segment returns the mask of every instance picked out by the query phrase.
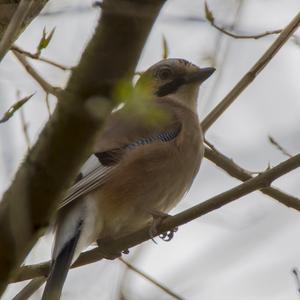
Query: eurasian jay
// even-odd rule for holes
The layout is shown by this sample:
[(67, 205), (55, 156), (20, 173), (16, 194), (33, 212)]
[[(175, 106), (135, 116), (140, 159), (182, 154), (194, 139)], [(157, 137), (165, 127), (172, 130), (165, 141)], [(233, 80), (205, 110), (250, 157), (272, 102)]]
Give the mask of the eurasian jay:
[[(136, 85), (137, 89), (144, 82), (148, 82), (151, 93), (150, 101), (145, 101), (142, 112), (127, 105), (111, 114), (104, 128), (99, 134), (93, 153), (85, 164), (76, 182), (68, 191), (65, 197), (60, 204), (57, 216), (55, 243), (53, 251), (51, 269), (42, 299), (47, 300), (54, 300), (60, 298), (62, 288), (69, 268), (83, 250), (97, 240), (101, 246), (101, 239), (116, 238), (138, 230), (153, 222), (153, 217), (167, 214), (182, 198), (189, 189), (198, 171), (204, 153), (203, 138), (197, 114), (197, 101), (199, 86), (216, 70), (212, 68), (201, 68), (183, 59), (166, 59), (157, 63), (144, 72)], [(151, 117), (156, 111), (160, 117)], [(149, 117), (144, 114), (149, 110)]]

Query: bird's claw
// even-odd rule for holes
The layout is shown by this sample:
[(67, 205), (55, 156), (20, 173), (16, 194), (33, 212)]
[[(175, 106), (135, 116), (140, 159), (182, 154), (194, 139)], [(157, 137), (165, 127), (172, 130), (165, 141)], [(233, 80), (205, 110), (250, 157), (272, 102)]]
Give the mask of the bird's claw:
[(126, 254), (126, 255), (130, 253), (129, 249), (124, 249), (122, 252), (122, 254)]
[(169, 231), (163, 233), (159, 235), (159, 238), (163, 239), (162, 240), (167, 242), (172, 240), (174, 236), (175, 232), (176, 232), (178, 231), (178, 227), (175, 227), (175, 228)]
[[(169, 215), (165, 213), (157, 211), (150, 211), (150, 213), (152, 216), (153, 220), (149, 229), (149, 235), (152, 241), (156, 244), (158, 244), (157, 243), (154, 238), (157, 235), (159, 226), (160, 226), (164, 219), (168, 217)], [(164, 241), (169, 241), (173, 238), (174, 234), (178, 229), (178, 227), (175, 227), (175, 228), (169, 231), (163, 233), (159, 235), (159, 238), (163, 240)]]

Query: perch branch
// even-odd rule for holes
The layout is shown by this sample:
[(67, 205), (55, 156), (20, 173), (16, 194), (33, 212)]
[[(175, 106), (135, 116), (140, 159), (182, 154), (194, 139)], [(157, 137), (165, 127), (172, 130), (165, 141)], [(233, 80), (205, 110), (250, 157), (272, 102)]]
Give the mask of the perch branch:
[[(299, 167), (300, 167), (300, 154), (293, 157), (266, 171), (227, 191), (213, 197), (178, 214), (165, 218), (158, 230), (157, 236), (176, 227), (184, 224), (202, 216), (223, 206), (252, 192), (260, 189), (269, 187), (273, 181), (287, 173)], [(137, 245), (150, 239), (149, 234), (149, 229), (148, 227), (118, 239), (114, 240), (102, 245), (100, 251), (98, 247), (82, 253), (72, 266), (73, 268), (95, 262), (103, 259), (103, 251), (107, 253), (118, 253)], [(49, 270), (50, 262), (46, 262), (44, 263), (21, 267), (17, 276), (11, 281), (14, 282), (31, 279), (32, 278), (42, 276), (47, 276)]]
[[(236, 164), (229, 158), (220, 152), (214, 147), (210, 148), (206, 147), (205, 150), (205, 157), (211, 161), (219, 167), (227, 172), (231, 176), (245, 182), (246, 181), (252, 178), (250, 172), (242, 168)], [(290, 207), (300, 211), (300, 199), (288, 194), (283, 192), (276, 188), (270, 186), (265, 188), (260, 189), (261, 192), (273, 198), (288, 207)]]

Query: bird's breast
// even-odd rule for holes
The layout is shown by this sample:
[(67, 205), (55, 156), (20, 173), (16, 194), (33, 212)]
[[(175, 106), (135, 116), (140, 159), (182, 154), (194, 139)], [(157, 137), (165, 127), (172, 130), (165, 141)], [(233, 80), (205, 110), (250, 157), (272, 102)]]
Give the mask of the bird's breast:
[(117, 236), (126, 234), (141, 228), (147, 224), (152, 218), (148, 211), (153, 210), (167, 213), (178, 203), (190, 187), (198, 171), (203, 154), (203, 150), (201, 134), (192, 138), (187, 133), (181, 140), (179, 144), (177, 139), (167, 143), (157, 143), (141, 146), (129, 152), (122, 160), (109, 181), (102, 187), (94, 193), (97, 200), (98, 209), (104, 220), (104, 231), (106, 236)]

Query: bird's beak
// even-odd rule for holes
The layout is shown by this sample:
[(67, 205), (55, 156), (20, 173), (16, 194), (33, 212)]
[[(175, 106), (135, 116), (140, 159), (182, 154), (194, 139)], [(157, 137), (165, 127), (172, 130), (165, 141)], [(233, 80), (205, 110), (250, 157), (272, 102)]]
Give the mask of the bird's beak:
[(214, 73), (216, 69), (212, 67), (209, 67), (205, 68), (200, 68), (196, 70), (191, 72), (185, 76), (185, 83), (192, 83), (196, 82), (201, 83), (205, 81), (207, 79)]

